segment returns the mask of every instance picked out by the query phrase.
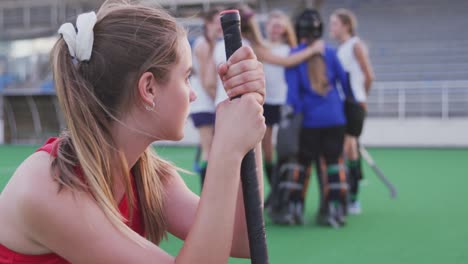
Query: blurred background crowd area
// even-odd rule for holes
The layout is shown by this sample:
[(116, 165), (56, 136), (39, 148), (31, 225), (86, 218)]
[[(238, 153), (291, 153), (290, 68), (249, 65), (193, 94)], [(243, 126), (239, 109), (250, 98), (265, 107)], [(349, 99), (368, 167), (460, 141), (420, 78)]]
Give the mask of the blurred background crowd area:
[[(188, 28), (190, 42), (202, 33), (202, 20), (197, 16), (214, 5), (228, 6), (241, 2), (248, 3), (257, 10), (259, 23), (263, 25), (269, 11), (277, 9), (284, 11), (292, 18), (307, 6), (320, 10), (326, 26), (330, 13), (337, 8), (348, 8), (356, 14), (359, 21), (358, 32), (369, 48), (371, 61), (375, 70), (375, 82), (368, 101), (369, 117), (363, 137), (364, 144), (390, 146), (468, 146), (468, 48), (468, 0), (441, 1), (437, 0), (254, 0), (237, 1), (216, 0), (158, 0), (160, 4), (176, 16)], [(39, 143), (49, 136), (56, 135), (65, 125), (58, 107), (49, 66), (49, 52), (57, 38), (57, 30), (62, 23), (75, 20), (78, 13), (98, 9), (103, 0), (0, 0), (0, 143)], [(196, 143), (196, 134), (188, 124), (188, 134), (182, 144)], [(329, 40), (327, 28), (324, 40)]]

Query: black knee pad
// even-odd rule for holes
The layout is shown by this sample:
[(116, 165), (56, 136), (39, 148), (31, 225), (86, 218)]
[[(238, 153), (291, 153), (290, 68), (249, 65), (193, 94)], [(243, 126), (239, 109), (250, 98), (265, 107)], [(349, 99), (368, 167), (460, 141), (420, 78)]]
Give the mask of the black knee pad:
[(271, 201), (271, 205), (268, 209), (268, 212), (273, 222), (277, 224), (287, 224), (285, 225), (299, 224), (303, 224), (303, 218), (304, 204), (303, 193), (305, 189), (304, 185), (307, 179), (306, 171), (303, 166), (296, 162), (287, 162), (279, 165), (277, 171), (277, 179), (274, 190), (272, 192)]
[(289, 162), (281, 164), (278, 168), (275, 188), (273, 191), (272, 203), (273, 207), (279, 210), (287, 205), (290, 201), (295, 200), (301, 199), (302, 193), (304, 189), (305, 175), (305, 171), (303, 167), (299, 164), (295, 162)]

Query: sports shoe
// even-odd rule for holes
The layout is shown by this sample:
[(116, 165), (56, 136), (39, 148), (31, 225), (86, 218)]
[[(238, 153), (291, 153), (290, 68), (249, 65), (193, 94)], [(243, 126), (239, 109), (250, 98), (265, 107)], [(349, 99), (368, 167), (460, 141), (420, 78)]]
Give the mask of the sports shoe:
[(293, 211), (293, 205), (290, 201), (287, 205), (277, 208), (271, 205), (268, 207), (266, 212), (274, 224), (281, 225), (294, 225), (295, 223), (295, 217)]
[(337, 203), (339, 204), (335, 204), (335, 214), (334, 216), (336, 221), (338, 222), (340, 226), (342, 226), (346, 225), (346, 212), (345, 205), (347, 204), (341, 203)]
[(304, 207), (302, 202), (296, 202), (294, 205), (292, 212), (294, 216), (294, 220), (296, 225), (303, 225), (305, 224), (304, 217)]
[(348, 205), (348, 214), (353, 215), (360, 215), (362, 212), (361, 205), (359, 201), (353, 201), (355, 202), (350, 202)]
[(329, 226), (335, 228), (340, 228), (343, 222), (344, 215), (340, 213), (342, 207), (339, 204), (329, 203), (325, 206), (325, 208), (320, 209), (316, 217), (316, 221), (318, 225), (325, 226)]

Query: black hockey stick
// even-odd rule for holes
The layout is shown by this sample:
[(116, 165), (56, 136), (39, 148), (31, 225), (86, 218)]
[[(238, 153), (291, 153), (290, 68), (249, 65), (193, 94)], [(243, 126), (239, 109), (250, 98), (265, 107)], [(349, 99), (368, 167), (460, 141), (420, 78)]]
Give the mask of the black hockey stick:
[[(256, 173), (256, 166), (254, 149), (247, 153), (242, 162), (241, 169), (241, 179), (243, 191), (244, 204), (246, 217), (251, 259), (251, 263), (256, 264), (265, 264), (269, 263), (266, 243), (266, 239), (261, 200), (259, 189), (259, 185)], [(240, 16), (238, 10), (226, 10), (221, 13), (221, 22), (223, 30), (226, 54), (227, 61), (233, 53), (242, 46), (242, 42), (240, 30)]]

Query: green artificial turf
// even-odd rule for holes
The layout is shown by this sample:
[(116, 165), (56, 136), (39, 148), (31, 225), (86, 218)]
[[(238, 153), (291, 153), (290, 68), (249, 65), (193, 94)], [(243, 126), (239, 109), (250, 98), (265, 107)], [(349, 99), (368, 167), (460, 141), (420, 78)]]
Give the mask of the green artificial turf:
[[(448, 263), (452, 264), (468, 262), (468, 149), (371, 149), (370, 152), (383, 171), (398, 186), (399, 196), (396, 200), (391, 200), (387, 191), (368, 166), (364, 166), (366, 179), (363, 183), (361, 199), (363, 214), (359, 216), (350, 216), (347, 227), (337, 230), (319, 227), (314, 224), (313, 218), (317, 205), (317, 183), (313, 180), (307, 199), (307, 224), (300, 227), (273, 226), (268, 219), (266, 225), (270, 262), (274, 264), (313, 263), (325, 264), (342, 263), (368, 264), (421, 263)], [(34, 151), (35, 147), (23, 146), (0, 146), (0, 191), (21, 161)], [(195, 152), (194, 148), (158, 147), (158, 153), (183, 168), (191, 170)], [(183, 243), (172, 236), (168, 241), (162, 243), (161, 247), (175, 256)], [(184, 175), (184, 179), (190, 188), (196, 192), (200, 189), (198, 175)], [(250, 263), (249, 261), (232, 259), (229, 263)]]

